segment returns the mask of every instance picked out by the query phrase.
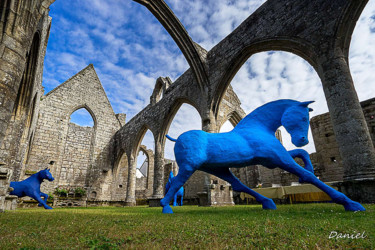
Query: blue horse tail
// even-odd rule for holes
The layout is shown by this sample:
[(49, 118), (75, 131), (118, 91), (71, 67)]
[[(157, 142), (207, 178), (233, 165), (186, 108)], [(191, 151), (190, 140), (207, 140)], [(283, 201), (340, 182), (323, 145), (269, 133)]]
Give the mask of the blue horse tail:
[(168, 135), (166, 135), (167, 138), (172, 141), (175, 142), (178, 140), (171, 137)]

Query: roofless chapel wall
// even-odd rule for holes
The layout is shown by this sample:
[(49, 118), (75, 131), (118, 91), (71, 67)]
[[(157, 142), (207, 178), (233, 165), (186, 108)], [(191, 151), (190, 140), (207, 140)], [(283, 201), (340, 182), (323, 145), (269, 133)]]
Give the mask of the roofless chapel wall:
[[(24, 173), (26, 178), (28, 174), (40, 170), (41, 166), (49, 166), (56, 181), (47, 184), (49, 192), (54, 186), (67, 187), (88, 187), (90, 192), (94, 191), (98, 194), (97, 199), (110, 199), (110, 187), (103, 180), (105, 174), (102, 169), (107, 169), (106, 165), (110, 165), (108, 154), (109, 142), (114, 133), (121, 127), (119, 121), (114, 113), (101, 84), (92, 65), (87, 66), (87, 67), (43, 97), (40, 103), (40, 108), (38, 121), (33, 142), (28, 158)], [(92, 116), (94, 123), (94, 127), (82, 127), (70, 122), (70, 117), (72, 113), (81, 108), (85, 108)]]

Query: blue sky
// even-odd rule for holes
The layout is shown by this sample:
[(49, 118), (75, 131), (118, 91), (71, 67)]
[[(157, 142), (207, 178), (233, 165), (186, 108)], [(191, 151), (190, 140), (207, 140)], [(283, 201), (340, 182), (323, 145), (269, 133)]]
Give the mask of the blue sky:
[[(189, 68), (187, 62), (170, 36), (146, 8), (132, 1), (104, 0), (57, 0), (51, 7), (52, 25), (45, 59), (43, 85), (47, 93), (91, 63), (95, 68), (111, 103), (115, 113), (127, 113), (127, 121), (148, 104), (156, 79), (160, 76), (169, 76), (173, 81)], [(282, 52), (264, 52), (253, 55), (243, 66), (232, 81), (232, 86), (241, 100), (243, 109), (248, 113), (266, 102), (282, 98), (295, 99), (303, 101), (314, 100), (314, 116), (328, 111), (320, 81), (315, 71), (306, 61), (290, 53)], [(185, 27), (195, 42), (209, 50), (233, 30), (265, 1), (260, 0), (193, 0), (189, 1), (175, 0), (166, 0), (168, 4)], [(375, 2), (370, 0), (355, 29), (350, 50), (350, 66), (359, 99), (364, 100), (374, 97), (375, 67)], [(184, 104), (176, 116), (168, 133), (174, 137), (187, 130), (201, 128), (201, 122), (198, 114), (190, 105)], [(153, 147), (152, 133), (147, 133), (143, 142), (149, 148)], [(165, 153), (167, 158), (173, 158), (173, 144), (167, 143)], [(286, 133), (283, 133), (283, 140), (288, 149), (293, 148)], [(312, 142), (306, 148), (310, 153), (315, 150)], [(91, 123), (83, 121), (85, 126)], [(226, 126), (225, 130), (231, 129)]]

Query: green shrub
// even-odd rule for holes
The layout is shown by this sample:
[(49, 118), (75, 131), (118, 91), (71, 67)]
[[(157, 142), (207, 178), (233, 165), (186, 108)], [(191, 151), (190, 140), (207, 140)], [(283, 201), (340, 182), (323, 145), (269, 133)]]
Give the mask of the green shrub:
[(68, 190), (64, 189), (62, 189), (56, 188), (54, 193), (60, 197), (67, 197), (68, 194)]
[(77, 187), (74, 191), (75, 196), (77, 196), (82, 197), (86, 195), (86, 190), (80, 187)]
[(54, 199), (54, 195), (50, 193), (48, 193), (48, 201), (53, 201)]

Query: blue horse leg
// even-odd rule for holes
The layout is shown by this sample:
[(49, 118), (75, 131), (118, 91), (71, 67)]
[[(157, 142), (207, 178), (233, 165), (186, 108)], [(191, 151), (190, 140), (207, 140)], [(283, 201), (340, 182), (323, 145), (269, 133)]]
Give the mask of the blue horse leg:
[[(297, 157), (302, 159), (304, 163), (305, 167), (305, 169), (311, 172), (312, 173), (314, 173), (313, 165), (312, 165), (310, 157), (307, 151), (306, 151), (302, 149), (294, 149), (287, 152), (291, 155), (292, 159), (293, 158)], [(299, 182), (302, 183), (303, 183), (302, 179), (300, 177)]]
[(297, 157), (302, 159), (305, 165), (305, 169), (311, 172), (312, 173), (314, 173), (313, 165), (312, 165), (310, 157), (307, 151), (306, 151), (302, 149), (294, 149), (287, 152), (291, 155), (292, 159), (293, 158)]
[[(342, 204), (346, 211), (364, 211), (366, 210), (360, 203), (353, 201), (343, 194), (337, 191), (324, 183), (317, 178), (314, 174), (298, 165), (291, 157), (283, 157), (284, 161), (283, 164), (277, 166), (283, 169), (298, 176), (304, 182), (310, 183), (314, 185), (330, 196), (335, 203)], [(289, 159), (286, 161), (284, 160)]]
[[(41, 191), (40, 196), (43, 197), (45, 202), (47, 203), (48, 197), (49, 197), (48, 194), (42, 193)], [(38, 206), (43, 206), (43, 204), (39, 203)]]
[(174, 196), (173, 201), (173, 206), (177, 206), (177, 195), (178, 191)]
[(245, 185), (236, 177), (233, 174), (229, 169), (230, 168), (219, 168), (215, 169), (206, 168), (202, 169), (200, 169), (210, 174), (212, 174), (228, 182), (232, 185), (233, 190), (239, 192), (244, 192), (249, 194), (256, 198), (256, 202), (257, 201), (262, 204), (263, 209), (276, 209), (276, 206), (272, 199), (266, 197), (252, 190)]
[(41, 204), (42, 204), (42, 207), (43, 205), (45, 209), (52, 209), (52, 207), (48, 206), (46, 202), (41, 198), (39, 193), (38, 192), (34, 192), (31, 194), (27, 196), (31, 196), (30, 197), (36, 200)]
[(183, 196), (181, 196), (180, 202), (180, 206), (183, 206)]
[(174, 198), (174, 196), (177, 192), (189, 178), (194, 172), (192, 169), (192, 171), (188, 171), (183, 168), (183, 166), (180, 166), (180, 170), (178, 174), (173, 180), (167, 193), (164, 198), (160, 201), (160, 203), (163, 208), (163, 213), (174, 213), (169, 205), (170, 201)]

